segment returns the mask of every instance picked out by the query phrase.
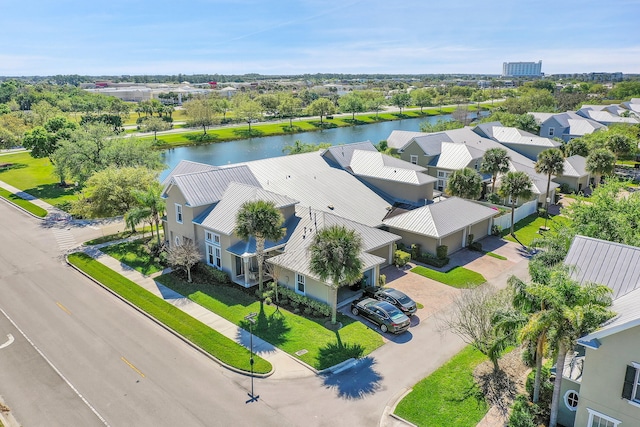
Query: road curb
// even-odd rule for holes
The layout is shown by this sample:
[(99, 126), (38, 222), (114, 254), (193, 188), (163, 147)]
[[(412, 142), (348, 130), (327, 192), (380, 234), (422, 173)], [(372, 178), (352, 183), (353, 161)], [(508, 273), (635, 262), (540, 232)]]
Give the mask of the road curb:
[(272, 370), (266, 374), (252, 373), (233, 367), (218, 359), (179, 333), (149, 314), (103, 284), (74, 265), (69, 262), (68, 255), (65, 255), (65, 261), (69, 266), (100, 286), (100, 287), (116, 297), (149, 319), (207, 357), (219, 364), (222, 367), (239, 374), (250, 377), (252, 376), (258, 378), (267, 378), (275, 373), (275, 368), (272, 363)]
[[(0, 409), (0, 423), (7, 427), (20, 427), (20, 425), (11, 412), (9, 408), (9, 410), (5, 412)], [(1, 396), (0, 397), (0, 407), (6, 407), (3, 400)]]
[[(45, 217), (40, 217), (36, 215), (22, 207), (3, 197), (0, 197), (0, 199), (4, 201), (11, 206), (25, 213), (38, 220), (43, 221), (46, 219), (46, 215)], [(49, 215), (49, 211), (47, 209), (47, 215)]]
[(394, 412), (399, 402), (406, 396), (414, 390), (411, 388), (404, 388), (397, 393), (389, 401), (383, 412), (382, 416), (380, 420), (379, 427), (384, 427), (388, 425), (387, 417), (390, 417), (395, 419), (408, 426), (413, 427), (417, 427), (416, 425), (395, 414)]

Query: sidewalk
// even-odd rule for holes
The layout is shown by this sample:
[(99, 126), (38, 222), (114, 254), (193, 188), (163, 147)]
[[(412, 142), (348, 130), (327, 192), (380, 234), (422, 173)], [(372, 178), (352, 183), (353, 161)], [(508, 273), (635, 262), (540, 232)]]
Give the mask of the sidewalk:
[[(192, 301), (155, 281), (153, 277), (163, 273), (157, 273), (151, 276), (146, 276), (106, 254), (100, 251), (100, 248), (118, 242), (111, 242), (86, 248), (84, 252), (112, 270), (122, 275), (157, 296), (175, 306), (194, 318), (248, 349), (250, 341), (250, 336), (249, 332)], [(273, 364), (274, 372), (269, 378), (284, 379), (311, 377), (317, 375), (314, 370), (271, 344), (253, 335), (253, 352)]]

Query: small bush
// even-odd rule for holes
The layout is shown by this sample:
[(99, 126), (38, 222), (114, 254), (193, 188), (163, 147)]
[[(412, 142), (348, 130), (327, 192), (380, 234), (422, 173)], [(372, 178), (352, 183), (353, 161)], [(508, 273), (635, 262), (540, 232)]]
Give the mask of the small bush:
[(538, 216), (541, 217), (545, 217), (547, 212), (545, 208), (538, 208)]
[(559, 188), (560, 192), (564, 194), (568, 194), (572, 192), (570, 187), (568, 184), (564, 183), (562, 184), (561, 184)]
[(220, 284), (230, 284), (231, 282), (229, 275), (225, 272), (212, 267), (202, 262), (200, 262), (193, 268), (192, 273), (194, 276), (198, 276), (201, 280), (207, 283)]
[(401, 250), (396, 250), (394, 256), (394, 264), (398, 266), (399, 267), (404, 267), (411, 259), (411, 254)]
[(436, 248), (436, 255), (438, 259), (446, 259), (448, 255), (448, 246), (444, 245), (441, 245)]
[(272, 304), (272, 300), (271, 297), (267, 297), (264, 299), (264, 303), (267, 305), (271, 305)]
[(412, 244), (411, 247), (411, 259), (416, 259), (416, 260), (420, 257), (421, 251), (421, 245), (419, 244)]
[(469, 249), (473, 251), (483, 252), (482, 251), (482, 243), (480, 242), (473, 242), (473, 243), (469, 245)]
[(303, 312), (306, 316), (310, 316), (312, 314), (313, 310), (309, 307), (305, 307), (303, 310)]
[(380, 287), (384, 287), (386, 284), (386, 275), (382, 274), (380, 274), (379, 277), (379, 285)]
[(468, 237), (467, 242), (469, 247), (473, 244), (474, 240), (474, 234), (469, 234)]
[(536, 424), (534, 420), (534, 416), (530, 410), (530, 405), (525, 395), (518, 395), (513, 405), (508, 425), (511, 427), (536, 427)]
[(500, 235), (502, 231), (502, 227), (499, 225), (494, 224), (493, 226), (492, 224), (491, 234), (495, 236), (499, 236)]
[(500, 196), (496, 193), (489, 193), (486, 198), (488, 202), (495, 204), (500, 204), (502, 200)]

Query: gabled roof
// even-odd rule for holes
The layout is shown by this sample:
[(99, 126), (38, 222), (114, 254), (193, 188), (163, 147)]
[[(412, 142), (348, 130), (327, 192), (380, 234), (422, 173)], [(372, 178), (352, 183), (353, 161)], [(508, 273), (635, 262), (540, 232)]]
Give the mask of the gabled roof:
[(260, 183), (252, 173), (250, 169), (243, 165), (226, 168), (204, 169), (203, 171), (183, 174), (179, 175), (173, 174), (163, 192), (164, 197), (171, 187), (175, 186), (179, 188), (186, 200), (186, 205), (193, 207), (208, 205), (219, 201), (230, 183), (235, 182), (259, 187)]
[(468, 166), (471, 161), (475, 159), (480, 159), (484, 156), (484, 151), (478, 149), (463, 143), (442, 142), (441, 153), (434, 165), (439, 168), (454, 170), (462, 169)]
[(612, 123), (628, 123), (633, 124), (640, 123), (639, 119), (635, 117), (622, 117), (618, 115), (614, 114), (609, 111), (605, 110), (597, 110), (590, 108), (583, 107), (576, 113), (584, 117), (594, 120), (603, 124)]
[(576, 177), (580, 177), (588, 175), (589, 173), (586, 169), (586, 158), (578, 155), (574, 155), (564, 159), (564, 171), (561, 176)]
[(616, 299), (640, 288), (640, 248), (578, 235), (574, 239), (564, 261), (565, 265), (574, 266), (572, 277), (581, 283), (593, 282), (608, 286), (613, 292), (612, 297)]
[(597, 283), (610, 287), (613, 292), (613, 303), (611, 309), (617, 313), (615, 317), (603, 324), (601, 328), (582, 338), (577, 342), (587, 346), (594, 347), (594, 340), (640, 325), (640, 248), (578, 235), (575, 237), (563, 264), (574, 267), (571, 271), (572, 277), (581, 283)]
[(460, 230), (467, 226), (484, 220), (492, 217), (498, 213), (496, 210), (471, 201), (456, 197), (452, 197), (443, 201), (427, 205), (387, 219), (385, 221), (385, 225), (389, 227), (404, 230), (423, 235), (436, 238), (444, 237)]
[(339, 145), (330, 147), (324, 152), (323, 157), (327, 158), (336, 162), (341, 168), (346, 169), (350, 166), (353, 154), (356, 150), (373, 152), (378, 153), (378, 151), (370, 141), (356, 143)]
[(426, 134), (422, 132), (417, 132), (397, 130), (393, 130), (387, 139), (387, 146), (398, 150), (402, 150), (413, 138), (424, 135)]
[[(520, 162), (516, 162), (512, 160), (510, 163), (510, 171), (515, 172), (517, 171), (526, 173), (531, 179), (532, 183), (532, 189), (533, 194), (538, 195), (545, 193), (548, 180), (548, 176), (536, 172), (533, 162), (522, 163)], [(559, 187), (559, 185), (551, 180), (549, 189), (552, 190)], [(554, 177), (552, 174), (552, 180)]]
[(201, 225), (206, 228), (227, 235), (231, 235), (236, 225), (236, 217), (238, 212), (244, 203), (248, 202), (261, 200), (271, 202), (278, 208), (282, 208), (293, 205), (298, 203), (298, 201), (286, 196), (265, 190), (259, 187), (231, 182), (218, 203), (210, 213), (202, 220)]
[(561, 146), (561, 143), (548, 138), (541, 137), (514, 127), (508, 127), (494, 126), (492, 129), (492, 138), (499, 142), (506, 144), (526, 145), (552, 148)]
[(530, 112), (526, 113), (529, 114), (533, 116), (536, 121), (537, 124), (540, 125), (550, 118), (554, 116), (554, 113), (536, 112)]
[(286, 245), (284, 253), (268, 260), (271, 263), (300, 273), (308, 276), (318, 278), (309, 269), (310, 252), (309, 248), (313, 242), (316, 231), (331, 226), (338, 225), (356, 231), (362, 239), (362, 250), (360, 257), (364, 265), (364, 270), (383, 263), (386, 259), (367, 253), (368, 252), (390, 244), (401, 239), (400, 236), (375, 228), (371, 227), (325, 212), (298, 205), (296, 209), (296, 216), (299, 220)]
[(453, 142), (453, 141), (447, 132), (435, 132), (437, 133), (424, 134), (420, 136), (414, 138), (415, 143), (420, 147), (426, 156), (435, 156), (441, 154), (441, 146), (443, 142)]
[(285, 194), (296, 200), (302, 205), (327, 212), (364, 224), (375, 227), (382, 224), (382, 220), (387, 213), (387, 208), (393, 203), (379, 195), (353, 175), (343, 169), (331, 166), (319, 152), (314, 152), (285, 156), (254, 161), (244, 164), (250, 169), (264, 189), (280, 194)]
[(606, 126), (593, 120), (585, 118), (577, 118), (575, 119), (569, 119), (568, 121), (569, 129), (568, 134), (574, 136), (581, 136), (592, 133), (599, 129), (606, 129)]
[(185, 160), (181, 160), (167, 176), (162, 182), (163, 187), (167, 185), (171, 180), (172, 177), (176, 175), (188, 174), (193, 173), (220, 169), (218, 167), (206, 164)]
[(351, 161), (349, 166), (353, 174), (358, 176), (375, 178), (390, 181), (400, 182), (415, 185), (420, 185), (435, 182), (435, 178), (429, 175), (425, 174), (426, 170), (424, 167), (413, 164), (400, 159), (377, 152), (354, 150), (352, 156)]

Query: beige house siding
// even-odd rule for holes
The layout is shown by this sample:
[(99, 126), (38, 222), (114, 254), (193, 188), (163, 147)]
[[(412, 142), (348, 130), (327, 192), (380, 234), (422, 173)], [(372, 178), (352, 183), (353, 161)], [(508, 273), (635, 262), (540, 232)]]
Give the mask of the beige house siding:
[(470, 229), (470, 234), (474, 234), (474, 240), (476, 241), (488, 235), (490, 230), (489, 229), (491, 221), (491, 218), (480, 222), (471, 226)]
[[(375, 250), (367, 252), (371, 254), (378, 256), (385, 259), (386, 260), (384, 264), (382, 264), (382, 267), (386, 266), (392, 263), (393, 258), (392, 260), (393, 255), (391, 254), (392, 250), (392, 245), (387, 245), (389, 246), (384, 246)], [(390, 258), (391, 255), (391, 260)]]
[(415, 185), (394, 181), (383, 180), (381, 179), (369, 177), (358, 177), (362, 180), (374, 186), (380, 190), (390, 195), (397, 199), (401, 199), (416, 202), (424, 201), (424, 199), (433, 200), (433, 184), (431, 183), (420, 185)]
[(574, 191), (582, 191), (588, 187), (589, 181), (589, 174), (579, 178), (577, 177), (563, 177), (565, 176), (556, 177), (553, 181), (559, 184), (566, 184)]
[(436, 248), (438, 245), (437, 239), (430, 237), (413, 233), (407, 231), (389, 227), (389, 232), (398, 235), (402, 237), (401, 241), (408, 249), (413, 244), (421, 244), (421, 252), (427, 252), (436, 255)]
[(576, 415), (576, 426), (586, 426), (589, 417), (588, 408), (622, 421), (620, 427), (633, 426), (640, 426), (640, 407), (636, 406), (621, 398), (626, 366), (633, 362), (640, 363), (640, 325), (600, 339), (601, 347), (596, 350), (587, 347), (580, 390), (578, 409)]
[[(175, 186), (170, 189), (166, 200), (167, 232), (164, 239), (168, 240), (170, 245), (174, 245), (177, 237), (195, 240), (195, 231), (193, 221), (194, 217), (203, 211), (207, 207), (200, 207), (195, 209), (185, 205), (185, 199), (180, 190)], [(176, 203), (182, 206), (182, 223), (176, 222)]]
[[(330, 301), (330, 288), (323, 282), (319, 281), (305, 275), (305, 295), (316, 300), (327, 303)], [(289, 270), (283, 269), (280, 275), (279, 284), (295, 291), (296, 285), (296, 272)]]
[(463, 245), (463, 239), (467, 239), (466, 238), (464, 230), (460, 230), (453, 233), (441, 239), (441, 245), (445, 245), (448, 246), (448, 255), (462, 249)]
[(417, 156), (418, 160), (418, 165), (427, 168), (429, 164), (433, 157), (431, 156), (426, 156), (424, 152), (416, 142), (412, 142), (404, 149), (400, 156), (403, 161), (411, 162), (411, 155)]

